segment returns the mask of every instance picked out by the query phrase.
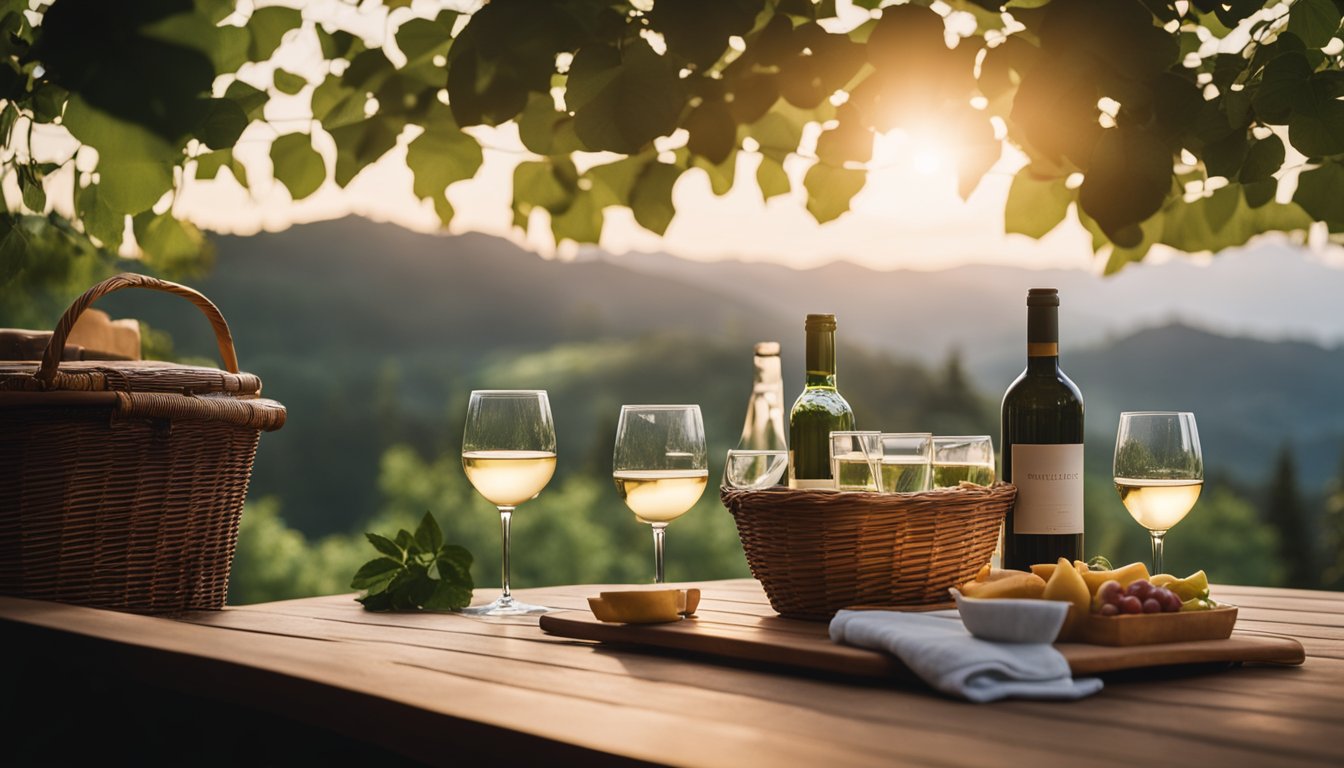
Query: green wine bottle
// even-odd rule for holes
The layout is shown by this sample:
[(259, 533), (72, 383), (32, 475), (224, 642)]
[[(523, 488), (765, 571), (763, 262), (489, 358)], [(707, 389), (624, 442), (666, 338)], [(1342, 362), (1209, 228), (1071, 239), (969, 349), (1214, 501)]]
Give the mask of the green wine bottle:
[(1058, 293), (1056, 289), (1031, 289), (1028, 294), (1027, 367), (1005, 393), (1002, 406), (1001, 436), (1003, 479), (1018, 486), (1016, 502), (1006, 515), (1002, 565), (1007, 569), (1028, 570), (1031, 564), (1056, 562), (1060, 556), (1070, 561), (1083, 559), (1083, 465), (1084, 403), (1079, 389), (1060, 369), (1058, 343)]
[(835, 321), (834, 314), (808, 314), (805, 324), (806, 340), (806, 373), (805, 388), (791, 409), (789, 442), (790, 450), (789, 473), (790, 487), (802, 489), (817, 488), (834, 488), (830, 460), (830, 432), (855, 429), (852, 409), (836, 388)]

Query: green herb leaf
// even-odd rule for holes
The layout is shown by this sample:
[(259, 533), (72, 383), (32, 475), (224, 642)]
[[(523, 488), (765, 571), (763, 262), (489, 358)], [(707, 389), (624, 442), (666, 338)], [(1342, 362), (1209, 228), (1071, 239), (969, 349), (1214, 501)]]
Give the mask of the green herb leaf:
[(352, 579), (351, 588), (358, 589), (367, 589), (376, 584), (384, 583), (392, 579), (403, 569), (403, 565), (398, 561), (387, 558), (378, 558), (364, 564), (356, 573)]
[(464, 547), (444, 543), (442, 532), (432, 514), (427, 511), (413, 534), (401, 529), (393, 539), (374, 533), (366, 533), (367, 540), (382, 556), (363, 565), (352, 579), (351, 588), (365, 590), (364, 594), (356, 598), (368, 611), (416, 610), (460, 610), (470, 604), (474, 584), (470, 574), (473, 557)]
[(442, 532), (431, 513), (426, 511), (414, 535), (416, 542), (422, 551), (429, 553), (436, 553), (443, 544)]
[(399, 562), (404, 560), (406, 552), (392, 541), (378, 534), (369, 532), (365, 534), (367, 539), (378, 551)]

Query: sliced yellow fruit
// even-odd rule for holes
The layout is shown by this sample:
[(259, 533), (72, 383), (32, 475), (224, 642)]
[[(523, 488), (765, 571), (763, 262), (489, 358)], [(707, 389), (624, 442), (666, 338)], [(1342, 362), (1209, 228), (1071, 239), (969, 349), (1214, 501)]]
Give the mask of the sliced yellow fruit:
[(1038, 576), (1048, 582), (1053, 576), (1054, 572), (1057, 568), (1057, 564), (1035, 564), (1030, 566), (1031, 573)]
[(967, 597), (987, 599), (1016, 598), (1039, 599), (1042, 595), (1046, 585), (1045, 580), (1035, 574), (1016, 572), (994, 580), (981, 582), (975, 581), (966, 582), (960, 590)]
[(701, 594), (699, 588), (691, 588), (684, 590), (678, 590), (683, 596), (679, 603), (680, 608), (679, 612), (684, 616), (690, 616), (694, 615), (700, 601)]
[(1149, 580), (1154, 587), (1162, 587), (1167, 588), (1175, 582), (1179, 581), (1178, 578), (1170, 574), (1163, 573), (1152, 576)]
[(602, 621), (634, 624), (672, 622), (694, 612), (700, 600), (700, 590), (663, 589), (659, 590), (630, 590), (602, 592), (598, 598), (588, 598), (589, 605), (595, 617)]
[(985, 563), (977, 572), (974, 578), (975, 581), (980, 582), (987, 581), (991, 572), (991, 563)]
[(1060, 558), (1051, 578), (1047, 583), (1042, 594), (1042, 599), (1065, 601), (1072, 605), (1059, 637), (1066, 640), (1073, 634), (1073, 630), (1089, 614), (1091, 603), (1091, 593), (1082, 575), (1064, 558)]
[(1192, 598), (1183, 602), (1180, 610), (1183, 612), (1190, 611), (1198, 611), (1211, 610), (1220, 607), (1214, 601), (1203, 598)]
[(1184, 601), (1195, 599), (1207, 599), (1209, 595), (1209, 585), (1206, 573), (1201, 570), (1183, 579), (1176, 579), (1166, 586)]
[(1136, 581), (1149, 578), (1149, 573), (1145, 564), (1141, 562), (1136, 562), (1108, 571), (1090, 571), (1080, 574), (1087, 586), (1090, 594), (1095, 594), (1099, 588), (1105, 581), (1114, 579), (1120, 583), (1123, 588)]

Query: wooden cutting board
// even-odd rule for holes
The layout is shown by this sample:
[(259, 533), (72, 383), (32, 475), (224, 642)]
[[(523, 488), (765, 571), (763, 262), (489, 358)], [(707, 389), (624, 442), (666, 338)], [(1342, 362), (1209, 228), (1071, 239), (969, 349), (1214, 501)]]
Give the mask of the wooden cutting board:
[[(859, 678), (910, 677), (909, 670), (895, 657), (885, 653), (835, 644), (829, 639), (828, 624), (718, 610), (702, 607), (695, 618), (667, 624), (629, 625), (600, 622), (587, 611), (570, 611), (541, 615), (540, 627), (550, 634), (579, 639), (692, 653), (704, 656)], [(1070, 643), (1056, 644), (1076, 676), (1171, 665), (1250, 662), (1289, 665), (1301, 665), (1305, 657), (1302, 645), (1292, 638), (1234, 632), (1229, 639), (1119, 647)]]

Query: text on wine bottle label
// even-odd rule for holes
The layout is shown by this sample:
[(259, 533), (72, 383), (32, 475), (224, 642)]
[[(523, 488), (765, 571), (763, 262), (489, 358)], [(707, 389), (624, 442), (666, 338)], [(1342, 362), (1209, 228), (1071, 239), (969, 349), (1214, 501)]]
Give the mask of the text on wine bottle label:
[(1084, 502), (1083, 477), (1084, 456), (1082, 444), (1014, 444), (1012, 448), (1012, 480), (1018, 489), (1013, 518), (1013, 532), (1020, 534), (1073, 534), (1082, 532), (1084, 523), (1083, 510)]

